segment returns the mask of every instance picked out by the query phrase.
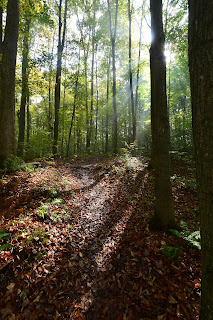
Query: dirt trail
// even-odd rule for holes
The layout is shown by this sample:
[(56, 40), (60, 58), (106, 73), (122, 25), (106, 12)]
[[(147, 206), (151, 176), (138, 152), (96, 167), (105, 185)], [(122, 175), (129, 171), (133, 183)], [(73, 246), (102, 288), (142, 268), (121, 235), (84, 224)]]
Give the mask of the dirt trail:
[[(16, 177), (8, 176), (3, 185), (2, 198), (5, 204), (8, 197), (14, 199), (6, 210), (17, 215), (3, 221), (0, 227), (10, 234), (12, 248), (0, 253), (0, 258), (3, 266), (0, 270), (0, 308), (3, 319), (31, 320), (36, 319), (99, 320), (120, 320), (161, 319), (195, 319), (198, 313), (199, 297), (191, 291), (183, 291), (186, 282), (193, 288), (194, 279), (199, 277), (199, 258), (194, 250), (187, 248), (183, 242), (181, 263), (186, 263), (187, 269), (178, 261), (170, 261), (162, 252), (162, 243), (175, 247), (177, 240), (172, 236), (149, 232), (148, 221), (154, 209), (153, 180), (147, 169), (147, 164), (140, 161), (126, 162), (117, 159), (105, 160), (83, 162), (48, 164), (29, 173), (18, 173)], [(188, 274), (187, 268), (193, 268), (194, 277)]]

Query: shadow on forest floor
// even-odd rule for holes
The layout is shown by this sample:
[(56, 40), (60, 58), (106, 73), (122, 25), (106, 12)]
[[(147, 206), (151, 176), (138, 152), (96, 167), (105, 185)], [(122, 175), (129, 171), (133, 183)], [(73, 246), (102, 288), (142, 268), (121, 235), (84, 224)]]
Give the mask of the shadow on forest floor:
[[(196, 248), (190, 247), (186, 241), (169, 234), (150, 232), (148, 222), (154, 210), (153, 177), (144, 160), (115, 158), (88, 162), (63, 163), (45, 166), (29, 173), (19, 172), (13, 175), (4, 176), (0, 185), (0, 200), (3, 218), (0, 227), (0, 310), (1, 319), (102, 319), (106, 320), (175, 319), (197, 319), (199, 311), (200, 266), (200, 253)], [(196, 217), (197, 204), (196, 191), (175, 177), (173, 184), (176, 216), (178, 221), (184, 220), (192, 231), (199, 227)], [(177, 253), (172, 259), (165, 248), (174, 248)]]

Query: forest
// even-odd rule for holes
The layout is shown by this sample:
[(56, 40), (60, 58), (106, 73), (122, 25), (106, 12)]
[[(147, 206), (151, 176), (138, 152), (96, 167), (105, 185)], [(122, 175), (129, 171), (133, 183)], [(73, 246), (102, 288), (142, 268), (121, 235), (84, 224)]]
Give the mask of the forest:
[(0, 0), (0, 234), (0, 319), (140, 320), (193, 319), (208, 320), (213, 319), (213, 115), (212, 109), (213, 93), (213, 4), (208, 0)]

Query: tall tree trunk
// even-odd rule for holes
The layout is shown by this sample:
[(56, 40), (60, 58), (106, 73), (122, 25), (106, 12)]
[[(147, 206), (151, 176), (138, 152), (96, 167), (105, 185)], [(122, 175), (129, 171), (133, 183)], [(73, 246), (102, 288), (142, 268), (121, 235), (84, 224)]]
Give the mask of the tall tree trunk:
[(129, 27), (129, 73), (130, 91), (130, 98), (132, 113), (132, 141), (134, 145), (133, 152), (133, 156), (136, 156), (136, 145), (135, 147), (136, 139), (136, 115), (134, 102), (133, 87), (132, 65), (132, 48), (131, 50), (132, 44), (131, 30), (132, 18), (132, 13), (130, 0), (128, 0), (128, 9)]
[(110, 7), (109, 0), (107, 0), (108, 5), (109, 21), (110, 27), (110, 31), (112, 50), (112, 58), (113, 78), (113, 150), (114, 154), (117, 154), (118, 152), (118, 137), (117, 118), (117, 114), (116, 95), (116, 71), (115, 46), (116, 36), (117, 26), (118, 6), (118, 0), (115, 0), (116, 9), (115, 13), (115, 17), (114, 30), (112, 30), (112, 24), (111, 11)]
[(0, 54), (2, 54), (2, 50), (3, 38), (3, 9), (1, 5), (0, 6)]
[(109, 60), (107, 70), (107, 102), (106, 119), (106, 135), (105, 140), (106, 138), (105, 145), (105, 152), (108, 153), (109, 149), (109, 114), (108, 110), (109, 106), (109, 90), (110, 74), (110, 68), (111, 60), (109, 56)]
[(30, 137), (30, 121), (31, 123), (30, 111), (29, 106), (30, 108), (30, 101), (29, 96), (28, 94), (27, 101), (27, 144), (29, 147)]
[[(143, 15), (143, 11), (144, 10), (142, 9), (140, 25), (140, 28), (139, 33), (140, 33), (139, 37), (138, 54), (138, 59), (137, 70), (136, 85), (135, 102), (135, 113), (137, 116), (138, 104), (138, 98), (139, 94), (138, 96), (139, 82), (140, 70), (141, 54), (141, 50), (142, 34), (142, 23)], [(143, 8), (144, 2), (143, 3), (142, 8)]]
[[(98, 127), (98, 119), (99, 103), (99, 98), (98, 81), (98, 74), (97, 57), (97, 53), (96, 56), (96, 105), (95, 122), (95, 137), (94, 142), (95, 140), (94, 147), (94, 151), (96, 151), (97, 147), (97, 143)], [(97, 42), (96, 44), (96, 54), (97, 52)], [(103, 132), (103, 126), (102, 128), (102, 134)]]
[(213, 30), (212, 26), (213, 12), (212, 0), (197, 0), (195, 1), (189, 0), (189, 61), (191, 89), (192, 107), (193, 129), (197, 175), (198, 192), (201, 229), (201, 260), (202, 278), (200, 320), (213, 320), (213, 226), (213, 136), (213, 58)]
[(155, 175), (156, 209), (153, 224), (156, 228), (166, 230), (174, 224), (174, 213), (172, 191), (170, 177), (169, 148), (170, 144), (169, 125), (169, 119), (167, 107), (166, 86), (166, 63), (164, 53), (165, 40), (163, 31), (162, 12), (162, 0), (150, 0), (151, 18), (152, 39), (150, 53), (151, 81), (151, 115), (152, 137), (152, 159), (154, 167)]
[[(62, 113), (62, 133), (61, 148), (61, 152), (63, 158), (64, 155), (64, 143), (65, 127), (65, 107), (66, 91), (66, 86), (67, 76), (66, 71), (65, 71), (64, 88), (63, 96)], [(65, 66), (65, 70), (66, 70), (66, 64)]]
[[(89, 152), (90, 140), (90, 122), (89, 115), (88, 96), (88, 81), (87, 77), (88, 77), (87, 73), (88, 69), (88, 56), (90, 44), (91, 30), (86, 34), (83, 33), (83, 29), (82, 27), (84, 24), (84, 15), (83, 17), (83, 23), (80, 23), (79, 16), (78, 18), (77, 16), (79, 28), (80, 26), (81, 42), (83, 47), (84, 57), (84, 64), (85, 84), (85, 99), (86, 119), (86, 151)], [(89, 12), (87, 0), (84, 13)], [(88, 36), (88, 39), (85, 38)]]
[(26, 111), (25, 113), (26, 108), (26, 104), (29, 96), (29, 89), (28, 85), (29, 73), (28, 59), (29, 53), (29, 39), (30, 25), (30, 21), (27, 17), (25, 21), (24, 36), (23, 42), (22, 63), (22, 90), (21, 103), (19, 115), (19, 130), (18, 143), (17, 154), (19, 157), (23, 157), (24, 153), (25, 128), (25, 117)]
[(50, 51), (50, 45), (48, 40), (48, 51), (51, 56), (49, 63), (49, 71), (48, 88), (48, 122), (49, 138), (52, 139), (53, 128), (52, 123), (52, 111), (53, 101), (53, 97), (52, 97), (54, 93), (53, 92), (53, 77), (52, 73), (53, 69), (53, 55), (54, 45), (55, 33), (53, 36), (52, 47), (51, 54)]
[(58, 141), (59, 121), (59, 117), (60, 101), (61, 81), (62, 61), (62, 55), (64, 47), (66, 30), (67, 7), (67, 0), (65, 0), (65, 5), (63, 27), (63, 36), (62, 33), (62, 16), (61, 18), (62, 12), (62, 0), (60, 0), (59, 3), (59, 23), (58, 40), (57, 61), (56, 81), (55, 86), (55, 112), (54, 131), (53, 152), (54, 155), (56, 155), (58, 151)]
[(67, 148), (67, 158), (69, 155), (69, 151), (71, 136), (73, 124), (75, 115), (76, 105), (78, 89), (79, 69), (80, 71), (80, 49), (79, 52), (79, 61), (77, 73), (75, 84), (75, 92), (74, 99), (73, 110), (70, 126), (68, 139)]
[(2, 55), (0, 63), (0, 133), (0, 160), (1, 162), (10, 157), (15, 155), (15, 73), (17, 50), (17, 46), (19, 23), (19, 10), (20, 0), (8, 0), (7, 7), (7, 15), (6, 22), (5, 35), (4, 40), (2, 46)]
[(89, 119), (89, 115), (88, 98), (88, 88), (87, 71), (87, 62), (88, 52), (88, 50), (86, 55), (85, 53), (85, 47), (84, 49), (84, 61), (85, 81), (85, 96), (86, 102), (85, 100), (86, 116), (86, 151), (89, 152), (90, 140), (90, 136)]
[(93, 118), (94, 114), (94, 68), (95, 50), (95, 29), (96, 25), (95, 20), (96, 19), (95, 14), (96, 1), (93, 1), (93, 11), (94, 9), (93, 17), (92, 36), (92, 57), (91, 76), (91, 98), (90, 117), (89, 132), (88, 151), (90, 151), (90, 145), (93, 133), (93, 128), (94, 122)]

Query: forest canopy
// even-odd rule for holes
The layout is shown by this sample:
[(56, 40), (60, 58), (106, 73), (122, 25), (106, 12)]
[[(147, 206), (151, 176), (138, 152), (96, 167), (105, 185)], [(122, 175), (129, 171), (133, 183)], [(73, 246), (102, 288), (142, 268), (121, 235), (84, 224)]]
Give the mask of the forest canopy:
[[(17, 63), (16, 70), (16, 97), (15, 102), (16, 144), (19, 156), (29, 159), (54, 155), (68, 156), (72, 154), (120, 152), (137, 147), (137, 155), (144, 151), (150, 153), (151, 147), (150, 108), (150, 80), (149, 51), (151, 38), (149, 1), (133, 1), (128, 5), (128, 1), (119, 1), (117, 7), (114, 1), (58, 1), (27, 1), (21, 1)], [(190, 97), (187, 50), (187, 8), (186, 1), (168, 1), (163, 2), (164, 31), (166, 39), (165, 52), (167, 67), (167, 95), (170, 117), (171, 139), (171, 148), (175, 151), (192, 152)], [(3, 32), (4, 34), (5, 16), (3, 12)], [(114, 141), (117, 136), (117, 146), (114, 151)], [(116, 76), (116, 89), (113, 84)], [(2, 7), (5, 12), (5, 2)], [(114, 55), (112, 46), (114, 40)]]

